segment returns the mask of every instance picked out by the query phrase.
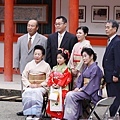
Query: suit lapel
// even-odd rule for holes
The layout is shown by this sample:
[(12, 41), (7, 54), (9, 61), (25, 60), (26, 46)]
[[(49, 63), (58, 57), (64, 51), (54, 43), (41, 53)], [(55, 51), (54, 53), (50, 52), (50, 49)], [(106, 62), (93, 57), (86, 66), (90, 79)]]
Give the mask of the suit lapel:
[(57, 49), (58, 47), (58, 33), (56, 32), (53, 39), (52, 38), (53, 43)]
[(112, 45), (113, 45), (115, 37), (114, 37), (107, 47), (106, 48), (105, 55), (103, 56), (107, 56), (110, 50)]
[(62, 48), (65, 44), (67, 42), (68, 38), (69, 37), (67, 32), (66, 32), (63, 37), (60, 47)]
[(24, 39), (23, 42), (24, 42), (23, 45), (24, 45), (26, 50), (28, 51), (28, 35), (26, 33), (26, 36), (22, 39)]

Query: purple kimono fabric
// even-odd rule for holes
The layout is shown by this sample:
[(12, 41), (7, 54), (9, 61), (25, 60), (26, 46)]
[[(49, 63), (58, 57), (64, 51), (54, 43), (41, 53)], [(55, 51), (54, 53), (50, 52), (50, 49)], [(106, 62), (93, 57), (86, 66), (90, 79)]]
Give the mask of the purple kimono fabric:
[[(65, 101), (65, 107), (64, 114), (64, 118), (68, 120), (78, 120), (79, 116), (83, 115), (82, 114), (82, 100), (87, 99), (88, 99), (92, 100), (95, 105), (100, 99), (99, 95), (98, 94), (98, 93), (100, 89), (101, 77), (102, 79), (103, 75), (102, 70), (98, 67), (96, 62), (94, 63), (88, 67), (85, 68), (79, 77), (77, 81), (77, 88), (82, 88), (83, 91), (79, 92), (81, 91), (74, 92), (76, 91), (71, 91), (67, 93)], [(86, 78), (90, 79), (89, 83), (85, 86), (83, 86), (84, 78)]]

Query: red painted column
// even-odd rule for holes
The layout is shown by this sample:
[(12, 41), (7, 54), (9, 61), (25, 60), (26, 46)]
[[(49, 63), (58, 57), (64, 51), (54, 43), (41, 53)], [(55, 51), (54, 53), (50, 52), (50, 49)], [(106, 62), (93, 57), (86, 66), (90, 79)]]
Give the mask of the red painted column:
[(78, 20), (79, 22), (78, 16), (79, 2), (79, 0), (69, 0), (69, 32), (73, 33), (74, 35), (76, 32), (76, 30), (78, 26)]
[(4, 6), (5, 10), (4, 25), (4, 80), (10, 82), (12, 81), (13, 77), (13, 70), (12, 72), (13, 64), (13, 16), (14, 0), (5, 0), (5, 8)]

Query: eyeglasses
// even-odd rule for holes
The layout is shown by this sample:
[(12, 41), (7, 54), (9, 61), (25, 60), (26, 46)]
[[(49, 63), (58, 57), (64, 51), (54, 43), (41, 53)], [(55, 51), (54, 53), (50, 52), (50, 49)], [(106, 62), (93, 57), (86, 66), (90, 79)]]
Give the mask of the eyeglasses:
[(53, 25), (58, 26), (59, 26), (65, 23), (56, 23)]

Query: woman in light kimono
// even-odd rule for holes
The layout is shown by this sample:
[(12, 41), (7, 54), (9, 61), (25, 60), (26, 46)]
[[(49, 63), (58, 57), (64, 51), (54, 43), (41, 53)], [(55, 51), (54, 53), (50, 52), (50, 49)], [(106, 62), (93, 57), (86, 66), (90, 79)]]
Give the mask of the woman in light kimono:
[(43, 104), (43, 96), (47, 91), (47, 83), (46, 79), (48, 78), (50, 71), (51, 73), (51, 69), (49, 65), (49, 64), (44, 61), (43, 58), (45, 54), (45, 49), (40, 45), (36, 45), (34, 48), (34, 59), (26, 65), (26, 66), (22, 74), (22, 80), (24, 88), (24, 92), (22, 94), (23, 111), (24, 115), (28, 115), (27, 116), (26, 120), (29, 120), (35, 118), (33, 119), (38, 120), (41, 114), (41, 112)]
[(58, 120), (63, 118), (63, 106), (65, 97), (67, 92), (68, 92), (69, 88), (69, 84), (71, 81), (71, 73), (68, 68), (66, 64), (67, 64), (68, 60), (68, 51), (65, 50), (61, 51), (63, 50), (58, 50), (57, 57), (57, 61), (58, 65), (53, 67), (53, 71), (51, 73), (48, 81), (48, 85), (50, 88), (50, 93), (56, 91), (56, 90), (59, 91), (58, 98), (55, 100), (51, 100), (51, 98), (48, 104), (47, 113), (51, 116), (52, 120), (56, 120), (56, 119)]
[(67, 93), (65, 101), (65, 102), (64, 119), (71, 120), (78, 120), (79, 116), (83, 115), (82, 114), (82, 101), (85, 99), (92, 100), (92, 101), (95, 105), (101, 98), (100, 91), (100, 87), (101, 79), (103, 76), (102, 70), (99, 67), (95, 61), (97, 57), (93, 50), (90, 48), (83, 48), (82, 52), (81, 52), (83, 59), (85, 65), (86, 63), (86, 68), (84, 68), (83, 72), (82, 72), (77, 81), (77, 86), (74, 90)]
[(82, 49), (85, 47), (92, 48), (91, 44), (90, 46), (90, 41), (86, 40), (86, 36), (88, 35), (88, 31), (89, 31), (88, 27), (84, 26), (80, 26), (82, 27), (78, 27), (76, 31), (76, 35), (78, 40), (78, 43), (75, 44), (72, 51), (69, 62), (68, 63), (68, 67), (71, 69), (73, 77), (73, 88), (77, 87), (76, 86), (76, 80), (78, 76), (79, 76), (82, 71), (84, 67), (82, 58), (81, 53)]

